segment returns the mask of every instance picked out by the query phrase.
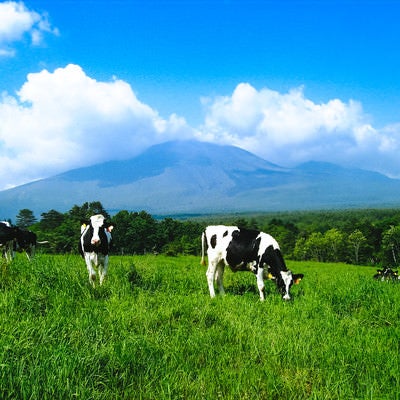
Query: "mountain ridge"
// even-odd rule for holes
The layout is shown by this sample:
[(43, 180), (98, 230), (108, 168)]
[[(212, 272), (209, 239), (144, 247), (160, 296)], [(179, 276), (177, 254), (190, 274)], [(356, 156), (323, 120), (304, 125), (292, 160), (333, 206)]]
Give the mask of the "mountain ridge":
[(392, 179), (376, 172), (342, 167), (335, 164), (314, 161), (301, 164), (294, 168), (286, 168), (269, 162), (240, 148), (190, 140), (186, 141), (172, 141), (152, 146), (137, 156), (127, 160), (114, 160), (86, 167), (69, 170), (57, 175), (0, 192), (0, 218), (12, 218), (24, 207), (39, 215), (52, 209), (62, 212), (68, 211), (73, 205), (93, 201), (100, 201), (107, 210), (145, 210), (152, 214), (163, 215), (282, 211), (297, 210), (376, 207), (394, 207), (400, 205), (400, 180)]

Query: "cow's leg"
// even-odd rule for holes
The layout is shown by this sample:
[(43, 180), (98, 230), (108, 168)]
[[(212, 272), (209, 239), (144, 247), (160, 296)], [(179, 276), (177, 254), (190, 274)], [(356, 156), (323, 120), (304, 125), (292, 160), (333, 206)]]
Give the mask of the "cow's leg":
[(219, 263), (216, 268), (216, 274), (215, 279), (217, 283), (220, 295), (224, 295), (225, 293), (223, 285), (224, 266), (224, 264), (220, 263)]
[(103, 256), (99, 263), (99, 270), (100, 284), (101, 286), (106, 276), (107, 272), (109, 257), (108, 255), (104, 256)]
[(30, 256), (32, 259), (35, 255), (36, 251), (36, 246), (34, 245), (33, 244), (30, 248)]
[(5, 247), (4, 254), (7, 262), (11, 262), (13, 259), (15, 254), (14, 253), (14, 248), (13, 250), (14, 245), (13, 241), (12, 241), (5, 243)]
[(5, 257), (7, 261), (7, 262), (11, 262), (14, 259), (15, 255), (13, 247), (13, 243), (12, 242), (7, 245), (6, 246)]
[(83, 255), (85, 255), (85, 260), (89, 276), (89, 282), (93, 285), (91, 286), (95, 287), (96, 273), (93, 267), (93, 260), (97, 265), (97, 259), (96, 255), (91, 255), (93, 254), (87, 252)]
[(5, 250), (4, 248), (3, 252), (4, 256), (7, 262), (9, 262), (10, 253), (8, 248), (6, 244)]
[(290, 300), (290, 293), (289, 295), (290, 286), (293, 281), (292, 273), (289, 271), (281, 271), (281, 275), (285, 286), (285, 294), (283, 295), (283, 299), (286, 300)]
[(210, 256), (209, 258), (209, 263), (208, 268), (206, 274), (207, 279), (208, 283), (209, 290), (211, 298), (214, 298), (215, 296), (214, 283), (214, 279), (216, 271), (217, 266), (217, 262), (213, 261), (210, 261)]
[(265, 300), (265, 286), (263, 277), (264, 271), (264, 269), (259, 267), (256, 274), (257, 278), (257, 285), (259, 290), (260, 296), (260, 300), (263, 301)]

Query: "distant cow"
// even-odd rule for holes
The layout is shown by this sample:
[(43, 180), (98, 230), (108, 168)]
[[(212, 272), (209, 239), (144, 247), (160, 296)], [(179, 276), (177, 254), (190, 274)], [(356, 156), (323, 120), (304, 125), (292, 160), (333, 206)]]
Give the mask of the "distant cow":
[(94, 267), (98, 267), (99, 281), (101, 286), (107, 273), (109, 258), (109, 251), (112, 237), (111, 236), (113, 225), (106, 222), (105, 218), (102, 214), (98, 214), (90, 217), (89, 221), (81, 221), (81, 235), (79, 245), (79, 252), (85, 260), (89, 275), (89, 280), (93, 287), (95, 286), (96, 274)]
[(227, 226), (219, 225), (217, 226), (208, 226), (202, 234), (202, 254), (201, 263), (205, 266), (204, 256), (205, 248), (207, 245), (208, 268), (206, 273), (210, 295), (211, 297), (215, 297), (214, 280), (216, 280), (221, 294), (224, 294), (223, 279), (224, 267), (229, 266), (233, 272), (242, 271), (252, 271), (256, 276), (261, 302), (265, 299), (264, 275), (271, 279), (275, 280), (277, 287), (281, 294), (283, 299), (290, 300), (290, 288), (293, 283), (297, 283), (303, 278), (303, 274), (293, 275), (291, 271), (287, 269), (278, 244), (273, 237), (265, 233), (259, 231), (246, 229), (235, 226)]
[(24, 252), (29, 260), (34, 256), (37, 244), (41, 244), (48, 243), (48, 241), (37, 241), (37, 236), (35, 233), (28, 230), (24, 230), (18, 227), (12, 225), (6, 221), (0, 221), (0, 248), (8, 261), (14, 258), (15, 252)]
[(9, 222), (5, 221), (0, 221), (0, 250), (2, 254), (6, 259), (7, 261), (11, 261), (14, 256), (14, 243), (17, 236), (18, 228), (12, 226)]
[(376, 274), (373, 277), (374, 279), (384, 281), (396, 281), (400, 280), (400, 277), (397, 270), (394, 270), (389, 267), (385, 267), (382, 269), (378, 269)]

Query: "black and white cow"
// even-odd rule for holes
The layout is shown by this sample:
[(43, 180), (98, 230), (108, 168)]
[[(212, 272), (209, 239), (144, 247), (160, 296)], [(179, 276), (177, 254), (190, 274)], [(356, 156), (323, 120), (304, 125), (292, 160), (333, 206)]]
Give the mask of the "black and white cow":
[(393, 270), (393, 269), (389, 267), (385, 267), (382, 269), (378, 269), (376, 274), (373, 277), (374, 279), (384, 281), (399, 281), (400, 277), (397, 270)]
[(90, 217), (89, 221), (81, 221), (81, 235), (79, 245), (79, 252), (85, 260), (89, 275), (89, 280), (93, 287), (95, 286), (96, 274), (94, 267), (98, 267), (99, 281), (101, 286), (107, 273), (109, 258), (109, 251), (112, 238), (111, 233), (113, 225), (106, 222), (105, 217), (101, 213)]
[(5, 221), (0, 221), (0, 248), (1, 254), (5, 257), (7, 261), (11, 261), (14, 256), (14, 243), (16, 239), (17, 235), (18, 228), (12, 226), (9, 222)]
[(44, 244), (49, 242), (47, 241), (37, 241), (37, 236), (34, 232), (27, 230), (22, 229), (18, 227), (12, 225), (6, 221), (0, 221), (0, 248), (8, 261), (14, 258), (16, 252), (25, 252), (26, 255), (29, 261), (35, 254), (37, 244)]
[(275, 281), (283, 299), (290, 300), (290, 288), (293, 283), (297, 283), (303, 278), (303, 274), (294, 275), (291, 271), (287, 269), (278, 244), (272, 236), (263, 232), (231, 226), (217, 225), (219, 226), (208, 226), (202, 234), (202, 254), (201, 263), (205, 266), (204, 253), (207, 245), (208, 268), (206, 273), (210, 295), (211, 297), (215, 297), (214, 280), (216, 280), (220, 293), (224, 295), (223, 279), (224, 267), (229, 266), (233, 272), (242, 271), (252, 271), (256, 276), (261, 302), (265, 299), (264, 275)]

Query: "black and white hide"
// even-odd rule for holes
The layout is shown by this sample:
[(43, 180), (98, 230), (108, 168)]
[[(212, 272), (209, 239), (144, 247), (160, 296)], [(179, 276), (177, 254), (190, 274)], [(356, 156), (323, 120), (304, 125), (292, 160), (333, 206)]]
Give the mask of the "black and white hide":
[(265, 293), (264, 276), (275, 281), (278, 289), (284, 300), (290, 300), (290, 289), (293, 283), (298, 283), (303, 278), (303, 274), (293, 274), (287, 268), (278, 244), (274, 238), (268, 234), (260, 231), (241, 228), (234, 226), (229, 226), (219, 225), (217, 226), (208, 226), (202, 234), (202, 256), (201, 263), (205, 266), (204, 254), (207, 246), (208, 266), (206, 274), (210, 295), (211, 297), (215, 297), (214, 280), (216, 281), (220, 293), (224, 295), (223, 279), (224, 267), (229, 266), (233, 272), (242, 271), (252, 271), (256, 276), (261, 301), (265, 300)]
[(14, 257), (14, 242), (16, 241), (18, 229), (17, 227), (13, 227), (9, 222), (5, 221), (0, 221), (0, 247), (1, 255), (4, 256), (7, 261), (11, 261)]
[(81, 221), (81, 235), (79, 245), (79, 252), (85, 260), (89, 276), (89, 280), (93, 287), (95, 286), (96, 278), (96, 272), (95, 267), (97, 267), (99, 276), (99, 283), (102, 284), (107, 274), (109, 259), (109, 252), (112, 238), (111, 233), (114, 226), (106, 221), (104, 215), (98, 214), (90, 217), (89, 221)]

